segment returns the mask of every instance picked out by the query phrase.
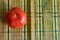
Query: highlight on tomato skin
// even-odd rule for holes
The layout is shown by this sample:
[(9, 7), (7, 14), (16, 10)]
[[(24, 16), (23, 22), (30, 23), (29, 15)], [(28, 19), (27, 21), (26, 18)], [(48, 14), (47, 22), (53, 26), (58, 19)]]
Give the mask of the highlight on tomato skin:
[(13, 7), (15, 8), (11, 8), (6, 14), (5, 18), (8, 25), (12, 28), (22, 28), (27, 22), (27, 16), (25, 12), (21, 9), (17, 7)]

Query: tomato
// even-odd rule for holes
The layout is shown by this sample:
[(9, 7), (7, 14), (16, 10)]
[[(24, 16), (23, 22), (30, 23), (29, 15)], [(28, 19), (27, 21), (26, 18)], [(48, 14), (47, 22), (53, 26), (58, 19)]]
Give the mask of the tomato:
[(6, 21), (9, 26), (13, 28), (22, 28), (26, 23), (27, 16), (25, 12), (21, 9), (17, 7), (15, 7), (11, 9), (6, 13)]

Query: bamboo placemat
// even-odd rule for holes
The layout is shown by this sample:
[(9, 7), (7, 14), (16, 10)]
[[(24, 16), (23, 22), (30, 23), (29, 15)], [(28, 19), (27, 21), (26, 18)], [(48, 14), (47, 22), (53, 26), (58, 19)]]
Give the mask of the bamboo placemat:
[[(60, 0), (0, 0), (0, 40), (60, 40)], [(6, 11), (7, 11), (13, 7), (18, 7), (22, 9), (22, 10), (26, 12), (27, 16), (27, 26), (26, 24), (23, 28), (19, 29), (13, 29), (8, 26), (5, 21), (5, 17)]]

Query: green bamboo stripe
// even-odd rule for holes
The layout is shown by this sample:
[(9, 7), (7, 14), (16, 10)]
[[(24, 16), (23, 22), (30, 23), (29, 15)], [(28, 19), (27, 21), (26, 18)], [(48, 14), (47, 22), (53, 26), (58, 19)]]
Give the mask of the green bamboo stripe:
[[(28, 15), (27, 20), (27, 31), (31, 31), (31, 16), (30, 18), (31, 14), (30, 11), (31, 13), (31, 0), (27, 0), (27, 17)], [(31, 40), (31, 32), (27, 32), (27, 36), (28, 40)]]
[[(36, 31), (38, 27), (36, 27), (36, 15), (37, 9), (36, 11), (37, 0), (35, 0), (34, 3), (34, 12), (36, 13), (34, 13), (35, 25), (35, 31)], [(37, 34), (36, 36), (37, 32), (35, 32), (35, 40), (39, 40), (37, 38)]]
[[(38, 23), (39, 27), (39, 31), (41, 31), (41, 22), (40, 11), (40, 0), (39, 0), (38, 4), (39, 2), (39, 25)], [(39, 35), (40, 39), (40, 40), (42, 40), (41, 37), (42, 39), (42, 35), (41, 32), (39, 32), (40, 36)]]
[[(9, 25), (8, 27), (8, 40), (9, 40)], [(8, 1), (8, 11), (9, 9), (9, 0)]]
[[(42, 28), (44, 31), (44, 0), (42, 0)], [(41, 40), (44, 40), (44, 32), (42, 32), (42, 35), (43, 39)]]
[[(24, 26), (24, 40), (26, 40), (26, 26)], [(24, 11), (26, 11), (26, 0), (24, 0)]]
[(56, 28), (56, 0), (54, 0), (54, 19), (55, 31), (55, 40), (57, 40)]
[(27, 0), (24, 0), (24, 11), (27, 12), (27, 2), (28, 4)]

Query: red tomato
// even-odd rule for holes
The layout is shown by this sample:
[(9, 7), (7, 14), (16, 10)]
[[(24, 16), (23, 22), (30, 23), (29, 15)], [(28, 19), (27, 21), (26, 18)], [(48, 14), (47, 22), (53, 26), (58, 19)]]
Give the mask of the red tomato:
[(25, 12), (19, 8), (17, 7), (15, 7), (11, 9), (6, 13), (6, 20), (9, 26), (13, 28), (22, 28), (26, 23), (27, 16)]

